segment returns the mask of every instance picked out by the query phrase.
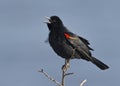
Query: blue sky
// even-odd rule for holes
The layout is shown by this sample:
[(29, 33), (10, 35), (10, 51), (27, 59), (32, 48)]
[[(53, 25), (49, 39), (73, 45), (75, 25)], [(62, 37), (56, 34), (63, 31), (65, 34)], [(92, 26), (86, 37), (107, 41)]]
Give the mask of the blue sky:
[(56, 15), (60, 17), (63, 21), (66, 26), (73, 32), (79, 35), (84, 37), (90, 41), (91, 46), (94, 50), (93, 55), (104, 62), (110, 66), (110, 70), (102, 71), (95, 66), (89, 62), (81, 60), (71, 60), (71, 67), (70, 72), (74, 72), (75, 74), (66, 79), (66, 86), (79, 86), (79, 84), (83, 79), (87, 79), (88, 81), (84, 86), (113, 86), (111, 85), (119, 86), (120, 76), (120, 68), (118, 67), (120, 64), (120, 49), (119, 51), (120, 45), (120, 39), (119, 41), (120, 33), (120, 9), (119, 0), (82, 0), (70, 1), (66, 0), (62, 1), (54, 0), (49, 1), (47, 0), (1, 0), (0, 3), (0, 86), (41, 86), (56, 85), (45, 77), (38, 72), (37, 71), (42, 68), (52, 76), (59, 81), (61, 81), (61, 67), (64, 62), (64, 60), (55, 54), (49, 44), (44, 42), (47, 38), (49, 32), (47, 26), (42, 22), (45, 20), (45, 16), (49, 16)]

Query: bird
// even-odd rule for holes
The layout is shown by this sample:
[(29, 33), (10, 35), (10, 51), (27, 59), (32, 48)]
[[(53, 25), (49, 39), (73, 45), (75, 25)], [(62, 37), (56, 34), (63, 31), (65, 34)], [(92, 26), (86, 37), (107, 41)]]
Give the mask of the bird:
[(74, 33), (69, 30), (68, 29), (64, 24), (62, 20), (58, 16), (54, 15), (50, 17), (46, 17), (47, 19), (48, 20), (44, 22), (46, 23), (49, 30), (48, 41), (50, 45), (56, 54), (61, 57), (65, 59), (65, 65), (63, 65), (63, 69), (68, 67), (70, 66), (69, 61), (72, 59), (82, 59), (88, 61), (92, 63), (102, 70), (108, 69), (110, 67), (104, 63), (93, 56), (92, 55), (91, 51), (95, 51), (88, 45), (90, 45), (89, 41), (86, 39)]

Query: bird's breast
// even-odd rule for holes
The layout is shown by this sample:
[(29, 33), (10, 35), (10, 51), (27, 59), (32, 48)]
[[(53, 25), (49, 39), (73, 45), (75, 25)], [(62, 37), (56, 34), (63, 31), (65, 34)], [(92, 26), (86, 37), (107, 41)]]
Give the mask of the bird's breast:
[(50, 33), (49, 36), (49, 41), (50, 45), (57, 54), (58, 55), (64, 58), (70, 58), (72, 54), (73, 50), (73, 48), (69, 45), (67, 43), (64, 37), (58, 34), (56, 34)]

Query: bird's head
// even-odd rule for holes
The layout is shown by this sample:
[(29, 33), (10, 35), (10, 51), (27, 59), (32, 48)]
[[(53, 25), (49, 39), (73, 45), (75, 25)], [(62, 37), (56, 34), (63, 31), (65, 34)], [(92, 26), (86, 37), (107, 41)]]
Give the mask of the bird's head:
[(58, 16), (53, 16), (49, 17), (46, 17), (47, 21), (44, 22), (47, 24), (47, 25), (50, 31), (55, 29), (59, 29), (62, 25), (63, 27), (63, 24), (61, 20)]

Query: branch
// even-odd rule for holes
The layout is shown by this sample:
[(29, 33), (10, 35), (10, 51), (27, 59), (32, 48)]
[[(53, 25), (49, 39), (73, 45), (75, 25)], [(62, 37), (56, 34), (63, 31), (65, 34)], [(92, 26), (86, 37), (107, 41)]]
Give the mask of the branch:
[[(65, 82), (64, 84), (65, 80), (65, 77), (69, 75), (72, 75), (74, 73), (66, 73), (66, 71), (62, 70), (62, 82), (60, 83), (52, 77), (42, 69), (37, 71), (41, 73), (44, 75), (50, 80), (52, 81), (59, 86), (64, 86)], [(84, 84), (88, 81), (86, 79), (84, 80), (80, 83), (80, 86), (84, 86)]]
[(74, 74), (75, 73), (67, 73), (64, 71), (62, 71), (62, 83), (61, 81), (62, 86), (64, 86), (65, 82), (65, 78), (66, 76)]
[(52, 81), (59, 86), (62, 86), (58, 81), (53, 78), (42, 69), (37, 72), (39, 72), (45, 75), (48, 79)]
[(88, 81), (86, 79), (84, 80), (80, 83), (80, 86), (84, 86), (84, 84)]

